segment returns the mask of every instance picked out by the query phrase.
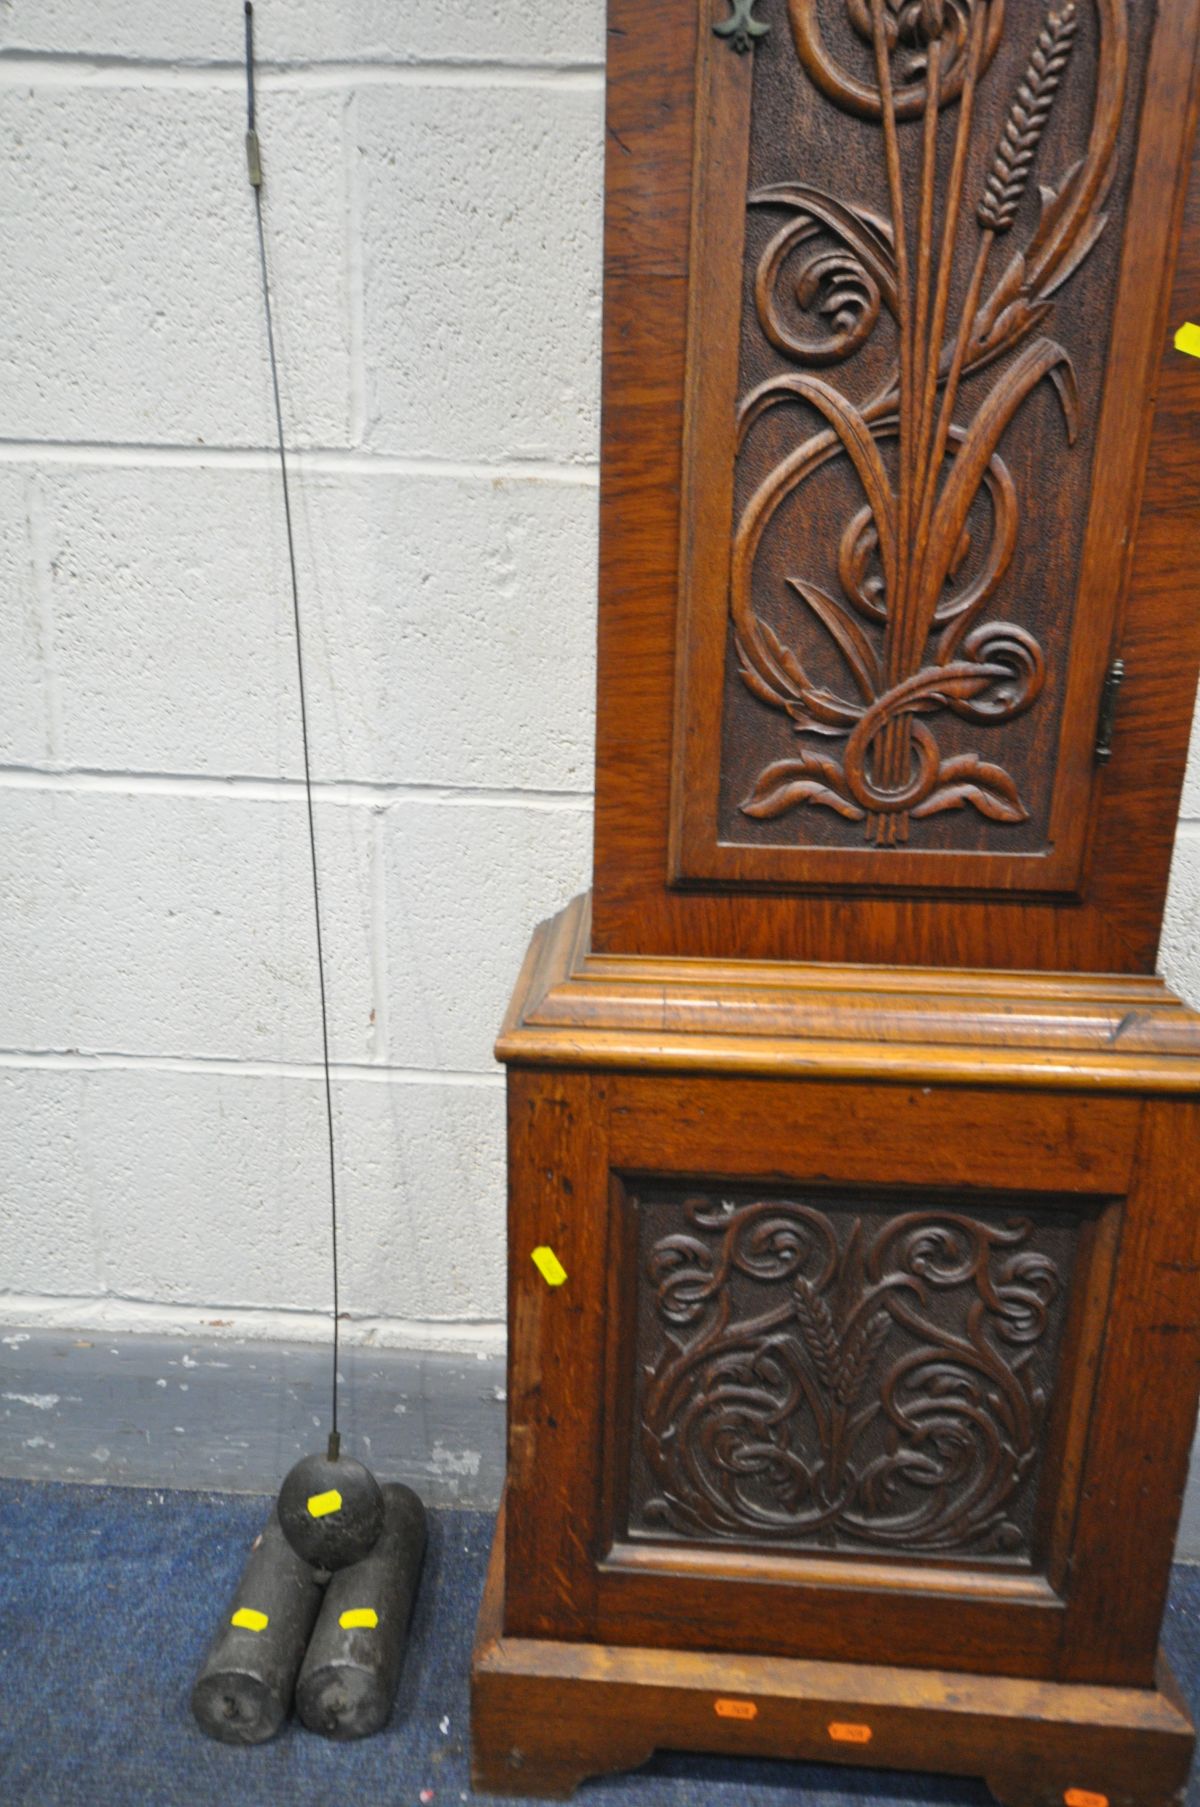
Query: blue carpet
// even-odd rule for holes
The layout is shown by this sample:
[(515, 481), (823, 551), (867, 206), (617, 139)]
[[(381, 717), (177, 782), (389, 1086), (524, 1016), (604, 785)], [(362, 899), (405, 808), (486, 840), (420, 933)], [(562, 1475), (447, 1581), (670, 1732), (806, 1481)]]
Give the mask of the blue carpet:
[[(433, 1515), (429, 1552), (399, 1699), (389, 1729), (372, 1740), (336, 1747), (292, 1724), (274, 1742), (252, 1749), (230, 1749), (205, 1739), (191, 1721), (187, 1699), (194, 1673), (267, 1507), (261, 1499), (0, 1481), (0, 1800), (4, 1807), (411, 1807), (456, 1807), (469, 1800), (467, 1686), (469, 1655), (493, 1521), (485, 1513), (445, 1512)], [(942, 1802), (976, 1807), (991, 1799), (981, 1785), (952, 1779), (663, 1753), (639, 1773), (587, 1783), (577, 1797), (581, 1807), (779, 1807), (800, 1797), (815, 1807), (875, 1807)], [(1177, 1570), (1165, 1641), (1194, 1708), (1200, 1687), (1200, 1569)]]

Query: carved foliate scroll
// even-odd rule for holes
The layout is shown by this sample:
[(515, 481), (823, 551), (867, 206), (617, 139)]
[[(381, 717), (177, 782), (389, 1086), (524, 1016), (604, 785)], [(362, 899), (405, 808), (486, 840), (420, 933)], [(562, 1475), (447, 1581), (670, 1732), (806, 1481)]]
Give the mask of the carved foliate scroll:
[(930, 1555), (954, 1555), (1029, 1563), (1037, 1487), (1079, 1224), (1064, 1214), (921, 1204), (892, 1212), (873, 1203), (798, 1196), (704, 1195), (648, 1186), (637, 1199), (639, 1242), (636, 1420), (630, 1454), (629, 1536)]
[[(1074, 637), (1088, 629), (1077, 588), (1146, 33), (1125, 0), (780, 0), (759, 9), (771, 31), (753, 45), (733, 470), (717, 839), (730, 845), (1041, 855), (1053, 848), (1056, 774)], [(706, 355), (702, 321), (691, 354)]]

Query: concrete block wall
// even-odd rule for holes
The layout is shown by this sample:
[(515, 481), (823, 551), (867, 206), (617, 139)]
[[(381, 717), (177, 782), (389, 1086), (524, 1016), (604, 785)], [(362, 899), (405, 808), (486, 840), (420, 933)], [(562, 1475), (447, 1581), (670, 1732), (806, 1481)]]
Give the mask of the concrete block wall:
[[(0, 0), (0, 318), (4, 320), (0, 477), (0, 1319), (18, 1323), (304, 1337), (329, 1305), (318, 1035), (285, 552), (244, 159), (240, 0)], [(531, 926), (587, 883), (590, 862), (604, 0), (258, 1), (268, 232), (296, 489), (327, 934), (351, 1336), (407, 1346), (497, 1352), (504, 1342), (502, 1088), (489, 1048)], [(1187, 791), (1163, 960), (1171, 980), (1200, 1002), (1200, 761)]]
[[(296, 1338), (325, 1334), (330, 1293), (319, 1042), (289, 591), (243, 134), (241, 0), (3, 0), (0, 4), (0, 310), (5, 321), (0, 456), (0, 1321)], [(257, 17), (268, 239), (295, 485), (330, 990), (350, 1338), (497, 1354), (504, 1344), (503, 1090), (490, 1048), (532, 925), (589, 882), (593, 719), (603, 25), (600, 0), (434, 0), (415, 8), (375, 0), (260, 0)]]

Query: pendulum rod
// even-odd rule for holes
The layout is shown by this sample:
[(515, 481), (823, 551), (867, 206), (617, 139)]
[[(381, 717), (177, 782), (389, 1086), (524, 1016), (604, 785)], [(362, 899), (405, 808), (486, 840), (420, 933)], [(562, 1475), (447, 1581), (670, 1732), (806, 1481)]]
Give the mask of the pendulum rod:
[(246, 157), (254, 202), (267, 344), (274, 406), (289, 566), (296, 656), (320, 1004), (324, 1083), (328, 1142), (333, 1314), (330, 1432), (328, 1450), (330, 1460), (337, 1460), (340, 1450), (338, 1418), (339, 1288), (337, 1199), (334, 1120), (331, 1083), (328, 1020), (319, 879), (312, 789), (299, 588), (278, 367), (273, 326), (262, 203), (263, 172), (256, 123), (255, 69), (252, 3), (245, 0), (245, 56), (247, 91)]

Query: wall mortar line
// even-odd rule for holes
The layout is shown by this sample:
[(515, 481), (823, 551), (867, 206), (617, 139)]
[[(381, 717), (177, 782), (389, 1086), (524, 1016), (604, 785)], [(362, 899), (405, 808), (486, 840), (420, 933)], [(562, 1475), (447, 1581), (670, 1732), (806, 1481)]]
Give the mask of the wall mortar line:
[(370, 880), (371, 886), (371, 917), (370, 936), (372, 999), (374, 1014), (372, 1041), (374, 1059), (385, 1069), (391, 1062), (390, 999), (390, 972), (388, 955), (386, 850), (384, 832), (384, 812), (378, 809), (373, 816), (371, 826)]
[[(0, 1048), (0, 1070), (35, 1070), (89, 1073), (112, 1071), (219, 1077), (280, 1078), (319, 1082), (324, 1070), (317, 1062), (257, 1059), (251, 1056), (142, 1054), (124, 1051), (99, 1050)], [(501, 1069), (431, 1068), (336, 1061), (331, 1062), (331, 1074), (336, 1082), (394, 1085), (416, 1085), (498, 1089), (504, 1084)]]
[(31, 571), (42, 657), (43, 720), (47, 757), (55, 766), (61, 760), (64, 742), (64, 723), (57, 653), (53, 592), (53, 575), (40, 475), (32, 472), (24, 485), (27, 529)]
[[(548, 62), (484, 59), (414, 59), (410, 61), (321, 62), (260, 64), (255, 74), (262, 91), (327, 91), (353, 87), (428, 86), (536, 88), (593, 93), (602, 92), (604, 67), (596, 61)], [(42, 53), (7, 50), (0, 53), (0, 87), (144, 89), (240, 90), (246, 78), (239, 62), (107, 58), (99, 54)]]
[[(160, 795), (225, 801), (303, 803), (303, 778), (246, 774), (160, 773), (57, 766), (0, 765), (0, 790), (6, 789), (89, 794)], [(325, 803), (379, 810), (410, 802), (429, 806), (523, 808), (545, 812), (590, 810), (592, 799), (591, 791), (564, 791), (431, 783), (393, 783), (365, 780), (325, 780), (313, 777), (314, 798)]]
[(346, 224), (346, 273), (347, 341), (349, 357), (349, 414), (350, 438), (355, 446), (363, 447), (367, 432), (367, 384), (365, 350), (365, 249), (362, 231), (362, 212), (358, 170), (358, 114), (356, 93), (352, 92), (346, 96), (342, 111), (342, 142)]
[[(299, 472), (336, 475), (393, 476), (487, 483), (543, 483), (594, 488), (598, 486), (598, 467), (595, 460), (575, 463), (512, 459), (466, 461), (429, 455), (405, 455), (348, 447), (298, 447), (289, 443), (288, 460)], [(0, 439), (0, 463), (50, 467), (135, 469), (160, 467), (275, 471), (279, 454), (270, 447), (91, 441)]]

